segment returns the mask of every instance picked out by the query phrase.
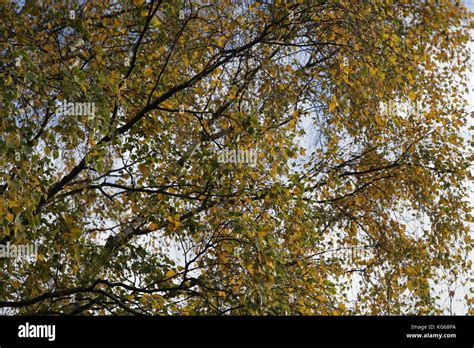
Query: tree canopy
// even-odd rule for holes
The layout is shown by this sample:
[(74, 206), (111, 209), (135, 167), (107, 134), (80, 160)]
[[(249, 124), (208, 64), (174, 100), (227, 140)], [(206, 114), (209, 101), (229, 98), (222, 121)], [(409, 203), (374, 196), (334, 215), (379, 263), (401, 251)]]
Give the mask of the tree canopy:
[[(35, 244), (38, 251), (37, 259), (0, 258), (0, 306), (24, 314), (253, 314), (437, 314), (445, 311), (435, 287), (465, 280), (472, 270), (469, 191), (472, 157), (466, 100), (471, 15), (458, 1), (444, 0), (264, 0), (220, 0), (16, 1), (0, 0), (0, 244)], [(256, 151), (255, 163), (217, 160), (224, 151)], [(334, 251), (363, 247), (362, 255), (346, 257)], [(466, 306), (472, 308), (472, 298), (465, 296)]]

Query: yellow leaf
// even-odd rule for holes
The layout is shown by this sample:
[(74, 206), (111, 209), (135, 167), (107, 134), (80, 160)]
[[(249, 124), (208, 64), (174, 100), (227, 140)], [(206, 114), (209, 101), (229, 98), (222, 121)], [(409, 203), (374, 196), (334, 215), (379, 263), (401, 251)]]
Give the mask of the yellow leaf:
[(148, 77), (152, 75), (153, 71), (150, 67), (146, 67), (148, 68), (145, 68), (144, 73), (145, 77)]
[(157, 223), (152, 223), (147, 227), (151, 230), (155, 230), (159, 227)]
[(149, 173), (149, 169), (147, 164), (143, 163), (141, 163), (138, 167), (141, 173), (145, 174), (145, 175)]
[(156, 26), (154, 27), (158, 27), (161, 23), (159, 19), (158, 19), (155, 15), (151, 21), (151, 25)]
[(8, 215), (7, 213), (7, 218), (8, 222), (12, 222), (14, 218), (14, 215), (10, 213)]
[(13, 208), (18, 207), (20, 206), (18, 201), (14, 200), (10, 201), (8, 204), (9, 208)]
[(166, 278), (171, 278), (175, 276), (177, 274), (175, 270), (170, 270), (166, 273), (165, 277), (166, 275)]
[(78, 236), (80, 234), (81, 230), (79, 227), (72, 227), (70, 230), (71, 234), (75, 235), (73, 236)]
[(216, 39), (218, 46), (223, 47), (225, 43), (225, 36), (220, 36), (217, 40)]
[(328, 111), (331, 112), (333, 112), (337, 106), (337, 100), (335, 96), (333, 96), (330, 104), (329, 105)]

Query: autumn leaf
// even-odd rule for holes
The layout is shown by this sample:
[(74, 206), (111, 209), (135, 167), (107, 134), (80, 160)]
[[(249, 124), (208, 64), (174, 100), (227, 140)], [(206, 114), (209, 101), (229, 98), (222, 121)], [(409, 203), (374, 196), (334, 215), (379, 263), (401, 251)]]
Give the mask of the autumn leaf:
[[(440, 283), (468, 291), (472, 245), (472, 147), (467, 98), (472, 16), (459, 1), (299, 1), (241, 2), (213, 1), (209, 7), (202, 2), (118, 1), (112, 6), (106, 2), (88, 2), (70, 19), (71, 2), (53, 2), (47, 6), (38, 2), (3, 2), (0, 17), (2, 80), (0, 90), (0, 245), (30, 244), (39, 248), (38, 260), (0, 258), (0, 266), (8, 270), (8, 280), (0, 288), (1, 307), (19, 314), (142, 315), (398, 315), (450, 313)], [(472, 300), (459, 299), (463, 315), (472, 310)], [(71, 296), (79, 288), (82, 296)]]

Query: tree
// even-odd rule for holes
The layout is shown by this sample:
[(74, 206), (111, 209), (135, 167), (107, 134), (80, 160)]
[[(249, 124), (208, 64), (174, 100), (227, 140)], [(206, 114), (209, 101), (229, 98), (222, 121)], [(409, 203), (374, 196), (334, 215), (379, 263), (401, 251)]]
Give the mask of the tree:
[[(465, 99), (470, 13), (456, 1), (440, 0), (360, 1), (338, 0), (290, 1), (163, 1), (90, 1), (1, 2), (1, 15), (0, 172), (0, 217), (3, 244), (36, 244), (38, 251), (37, 259), (1, 258), (0, 307), (15, 309), (18, 313), (67, 314), (436, 314), (446, 310), (437, 300), (436, 283), (461, 281), (472, 267), (468, 257), (472, 246), (468, 194), (472, 154), (466, 128), (468, 114)], [(235, 154), (256, 152), (256, 162), (237, 161)], [(339, 250), (363, 250), (360, 256), (342, 257)], [(217, 160), (224, 151), (233, 151), (233, 160)], [(360, 282), (356, 297), (350, 297), (353, 280)], [(305, 133), (311, 133), (311, 147), (301, 145)]]

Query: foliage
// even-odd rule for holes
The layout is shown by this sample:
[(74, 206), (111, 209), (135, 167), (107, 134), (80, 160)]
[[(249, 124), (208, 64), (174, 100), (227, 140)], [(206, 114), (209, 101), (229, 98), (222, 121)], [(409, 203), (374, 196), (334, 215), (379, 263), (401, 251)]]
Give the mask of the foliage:
[[(0, 7), (0, 154), (0, 220), (2, 243), (34, 243), (39, 247), (37, 261), (0, 259), (0, 307), (15, 308), (21, 313), (116, 314), (434, 314), (443, 312), (434, 289), (439, 283), (460, 281), (473, 268), (468, 256), (472, 246), (469, 224), (472, 220), (467, 199), (472, 155), (465, 129), (468, 116), (465, 98), (470, 15), (457, 1), (410, 0), (202, 1), (51, 1), (18, 3), (2, 0)], [(257, 150), (256, 165), (217, 162), (220, 150)], [(94, 103), (95, 115), (63, 115), (56, 112), (59, 102)], [(341, 246), (366, 246), (364, 257), (336, 258), (330, 251)], [(302, 147), (306, 123), (311, 125), (312, 147)], [(387, 106), (416, 105), (405, 110)], [(353, 297), (353, 280), (360, 282)]]

